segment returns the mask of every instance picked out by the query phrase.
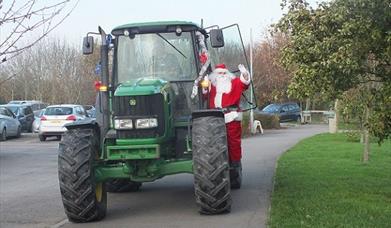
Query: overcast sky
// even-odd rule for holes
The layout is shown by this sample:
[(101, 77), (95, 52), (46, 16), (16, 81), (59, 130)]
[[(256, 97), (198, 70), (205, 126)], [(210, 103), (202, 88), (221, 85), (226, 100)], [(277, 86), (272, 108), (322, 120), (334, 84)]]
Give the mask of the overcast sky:
[[(80, 0), (77, 6), (73, 12), (51, 35), (59, 38), (65, 38), (70, 41), (76, 43), (81, 43), (82, 38), (88, 31), (97, 31), (98, 25), (102, 26), (106, 32), (119, 25), (136, 22), (158, 21), (165, 20), (178, 20), (191, 21), (199, 24), (202, 18), (204, 21), (204, 26), (213, 25), (226, 26), (234, 23), (238, 23), (241, 29), (244, 41), (249, 41), (250, 33), (252, 27), (254, 39), (259, 40), (261, 35), (270, 24), (276, 22), (282, 15), (282, 11), (280, 6), (281, 0), (227, 0), (223, 1), (209, 0), (164, 0), (160, 1), (156, 0), (139, 0), (135, 1), (129, 0), (113, 0), (109, 1), (97, 0)], [(78, 0), (72, 0), (70, 4), (75, 4)], [(310, 2), (315, 5), (316, 0), (310, 0)]]

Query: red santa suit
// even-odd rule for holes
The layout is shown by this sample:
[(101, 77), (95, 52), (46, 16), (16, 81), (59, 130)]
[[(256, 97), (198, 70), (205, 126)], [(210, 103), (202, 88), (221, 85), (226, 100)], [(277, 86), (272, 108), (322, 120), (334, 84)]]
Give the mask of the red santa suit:
[(227, 134), (228, 149), (230, 162), (237, 162), (241, 160), (242, 153), (241, 148), (241, 127), (242, 113), (239, 107), (242, 92), (246, 90), (250, 83), (250, 78), (248, 74), (247, 81), (242, 73), (238, 78), (227, 70), (224, 64), (218, 64), (213, 72), (209, 77), (211, 84), (209, 92), (209, 108), (213, 109), (218, 108), (223, 108), (225, 115), (225, 119)]

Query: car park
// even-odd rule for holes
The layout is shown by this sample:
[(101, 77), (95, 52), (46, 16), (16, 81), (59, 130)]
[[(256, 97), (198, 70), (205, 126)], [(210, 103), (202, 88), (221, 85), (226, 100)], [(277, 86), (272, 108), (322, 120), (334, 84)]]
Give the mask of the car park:
[(40, 119), (39, 136), (40, 141), (45, 141), (47, 137), (54, 136), (61, 140), (61, 135), (66, 131), (65, 124), (70, 123), (74, 121), (81, 120), (88, 118), (88, 116), (84, 109), (81, 105), (64, 104), (62, 105), (54, 105), (48, 106), (43, 114)]
[(260, 111), (258, 112), (259, 114), (270, 115), (276, 115), (280, 118), (280, 122), (293, 121), (300, 121), (301, 119), (301, 110), (298, 104), (293, 102), (290, 102), (286, 103), (273, 103), (268, 105)]
[(32, 130), (32, 124), (34, 120), (34, 114), (32, 109), (30, 105), (26, 104), (8, 104), (4, 105), (0, 105), (3, 107), (6, 107), (10, 109), (17, 118), (22, 126), (22, 130), (24, 130), (28, 132), (31, 132)]
[(5, 141), (8, 137), (12, 136), (16, 137), (20, 137), (21, 133), (21, 125), (19, 121), (12, 111), (6, 107), (2, 106), (1, 108), (0, 106), (0, 141)]

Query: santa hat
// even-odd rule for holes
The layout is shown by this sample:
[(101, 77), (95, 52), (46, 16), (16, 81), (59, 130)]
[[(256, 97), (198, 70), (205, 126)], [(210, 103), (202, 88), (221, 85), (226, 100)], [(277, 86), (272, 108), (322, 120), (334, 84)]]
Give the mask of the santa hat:
[(228, 71), (225, 64), (216, 64), (214, 72), (219, 73), (226, 73)]

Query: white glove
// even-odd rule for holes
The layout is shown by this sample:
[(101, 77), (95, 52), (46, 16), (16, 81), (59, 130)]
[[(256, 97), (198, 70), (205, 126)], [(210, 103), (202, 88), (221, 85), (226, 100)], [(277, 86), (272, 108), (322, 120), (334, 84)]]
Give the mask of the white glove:
[(242, 74), (249, 74), (247, 70), (244, 66), (243, 64), (239, 64), (238, 67), (238, 68)]
[(241, 77), (241, 81), (247, 85), (251, 82), (251, 78), (250, 74), (244, 66), (243, 64), (239, 64), (238, 67), (239, 71), (240, 69), (241, 74), (240, 79)]

